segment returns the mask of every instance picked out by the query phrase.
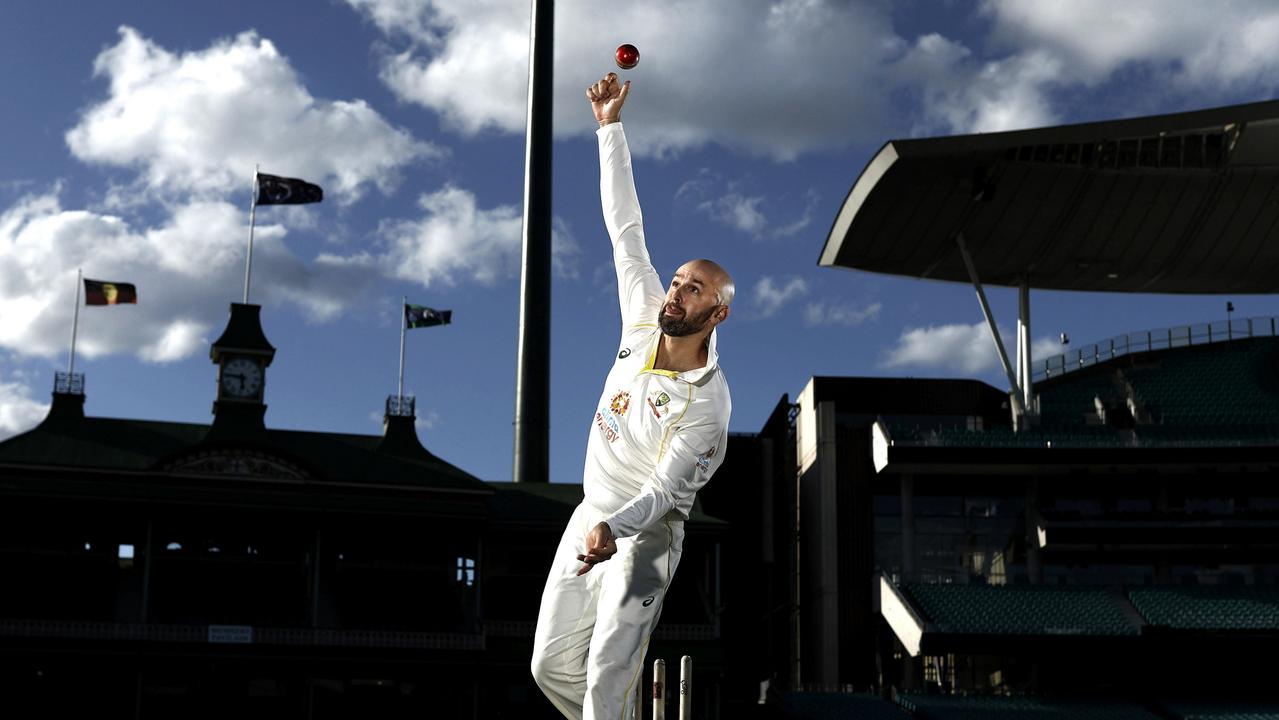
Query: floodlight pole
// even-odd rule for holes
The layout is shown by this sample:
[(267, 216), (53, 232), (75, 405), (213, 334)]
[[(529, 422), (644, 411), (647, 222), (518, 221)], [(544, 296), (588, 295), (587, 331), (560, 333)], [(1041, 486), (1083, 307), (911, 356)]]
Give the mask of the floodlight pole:
[(549, 408), (552, 200), (552, 105), (554, 0), (532, 0), (529, 66), (523, 234), (517, 358), (516, 403), (514, 425), (513, 482), (549, 482)]
[(956, 233), (956, 242), (979, 300), (979, 303), (996, 347), (998, 355), (1012, 389), (1011, 395), (1014, 429), (1021, 429), (1026, 412), (1023, 397), (1024, 393), (1015, 376), (1003, 343), (974, 264), (965, 243), (963, 233)]

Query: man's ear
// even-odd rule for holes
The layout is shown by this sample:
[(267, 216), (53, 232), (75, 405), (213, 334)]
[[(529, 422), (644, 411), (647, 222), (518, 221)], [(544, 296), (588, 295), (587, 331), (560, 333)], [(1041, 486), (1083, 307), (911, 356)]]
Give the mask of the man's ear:
[(722, 305), (716, 310), (715, 316), (717, 320), (717, 324), (725, 321), (728, 317), (730, 313), (730, 308), (726, 305)]

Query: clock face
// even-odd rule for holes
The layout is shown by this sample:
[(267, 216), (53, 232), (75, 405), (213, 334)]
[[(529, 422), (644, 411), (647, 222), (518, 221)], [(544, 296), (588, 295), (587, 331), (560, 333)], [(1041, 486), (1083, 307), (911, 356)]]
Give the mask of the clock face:
[(222, 392), (227, 396), (241, 398), (251, 398), (260, 394), (262, 386), (262, 370), (259, 364), (253, 360), (241, 357), (228, 360), (222, 367), (220, 378)]

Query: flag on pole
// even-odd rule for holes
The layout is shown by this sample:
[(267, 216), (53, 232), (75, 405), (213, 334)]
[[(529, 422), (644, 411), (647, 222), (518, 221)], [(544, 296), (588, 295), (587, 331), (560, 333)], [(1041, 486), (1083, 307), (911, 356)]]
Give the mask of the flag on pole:
[(256, 205), (303, 204), (321, 202), (323, 198), (323, 192), (320, 186), (298, 179), (281, 177), (257, 172), (257, 184)]
[(108, 282), (84, 278), (85, 305), (98, 305), (137, 304), (137, 294), (135, 285), (131, 283)]
[(437, 310), (427, 307), (405, 303), (405, 319), (406, 327), (410, 329), (415, 328), (451, 324), (451, 310)]

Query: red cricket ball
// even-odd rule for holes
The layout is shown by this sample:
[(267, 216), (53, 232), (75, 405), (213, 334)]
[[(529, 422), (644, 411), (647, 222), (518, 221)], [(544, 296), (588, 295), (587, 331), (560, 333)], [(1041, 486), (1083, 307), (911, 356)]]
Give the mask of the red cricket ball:
[(622, 44), (617, 49), (615, 55), (616, 64), (619, 68), (628, 70), (633, 68), (638, 64), (640, 57), (638, 49), (633, 44)]

